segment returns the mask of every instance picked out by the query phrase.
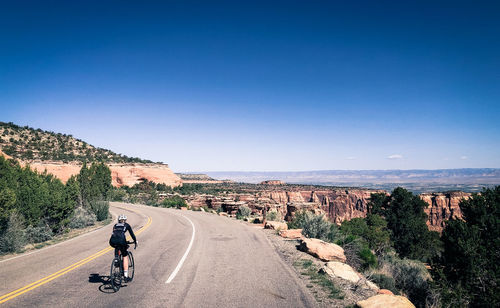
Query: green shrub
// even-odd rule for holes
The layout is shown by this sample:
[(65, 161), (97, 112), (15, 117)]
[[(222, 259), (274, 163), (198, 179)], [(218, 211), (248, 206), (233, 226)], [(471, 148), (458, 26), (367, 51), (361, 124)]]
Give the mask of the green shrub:
[(24, 228), (24, 220), (22, 216), (15, 211), (13, 211), (10, 216), (5, 233), (0, 237), (0, 251), (4, 253), (17, 252), (21, 252), (27, 242), (26, 239), (26, 234)]
[(175, 195), (164, 199), (161, 204), (162, 207), (170, 208), (172, 207), (179, 208), (183, 207), (187, 207), (187, 202), (181, 197), (177, 195)]
[(396, 287), (394, 278), (381, 274), (374, 274), (370, 276), (370, 279), (382, 289), (386, 289), (392, 291), (395, 295), (399, 295), (399, 292)]
[(106, 220), (109, 216), (109, 202), (107, 201), (94, 201), (92, 202), (91, 203), (91, 208), (94, 213), (96, 217), (97, 221), (101, 221)]
[(331, 223), (325, 220), (323, 215), (313, 215), (309, 216), (305, 216), (305, 219), (302, 232), (303, 235), (310, 238), (316, 238), (324, 240), (328, 240), (328, 237), (330, 230)]
[(303, 229), (302, 234), (307, 237), (312, 238), (316, 238), (331, 242), (333, 242), (337, 237), (337, 233), (338, 231), (336, 226), (325, 219), (323, 215), (316, 215), (310, 212), (305, 210), (300, 211), (296, 212), (292, 221), (288, 223), (289, 229)]
[(378, 265), (377, 258), (372, 252), (368, 246), (367, 244), (366, 246), (362, 247), (358, 254), (362, 262), (361, 265), (361, 270), (366, 270), (372, 268), (376, 268)]
[(113, 188), (108, 192), (108, 196), (111, 201), (125, 201), (125, 203), (128, 199), (127, 196), (127, 192), (122, 188)]
[(71, 228), (77, 229), (80, 228), (85, 228), (85, 227), (94, 225), (96, 221), (96, 217), (94, 213), (83, 208), (84, 207), (79, 207), (77, 208), (76, 208), (73, 216), (70, 221), (71, 222), (67, 225)]
[(279, 215), (277, 211), (273, 209), (266, 213), (266, 220), (271, 221), (278, 221), (279, 219), (278, 220)]
[(355, 235), (361, 237), (366, 240), (370, 248), (380, 254), (385, 251), (390, 247), (390, 232), (387, 228), (387, 223), (381, 215), (372, 214), (368, 214), (366, 218), (356, 218), (343, 222), (340, 228), (341, 232), (347, 235)]
[(430, 275), (424, 264), (417, 260), (401, 259), (394, 253), (389, 253), (384, 256), (382, 262), (391, 273), (396, 283), (396, 287), (404, 292), (417, 307), (425, 307), (429, 297), (432, 296), (432, 292), (430, 284)]
[(307, 219), (313, 215), (313, 214), (305, 210), (301, 210), (296, 212), (295, 213), (295, 214), (292, 220), (293, 221), (288, 222), (288, 228), (291, 229), (302, 229)]
[(253, 212), (252, 211), (249, 207), (243, 205), (239, 207), (237, 216), (239, 216), (243, 218), (246, 217), (251, 216), (249, 215)]
[(378, 260), (376, 256), (372, 253), (366, 240), (358, 236), (352, 235), (341, 235), (336, 242), (339, 245), (343, 247), (345, 255), (347, 259), (347, 263), (354, 268), (359, 271), (364, 271), (369, 269), (378, 267)]
[(39, 243), (47, 241), (53, 238), (53, 234), (50, 228), (47, 224), (43, 224), (37, 227), (29, 226), (26, 229), (26, 238), (29, 243)]

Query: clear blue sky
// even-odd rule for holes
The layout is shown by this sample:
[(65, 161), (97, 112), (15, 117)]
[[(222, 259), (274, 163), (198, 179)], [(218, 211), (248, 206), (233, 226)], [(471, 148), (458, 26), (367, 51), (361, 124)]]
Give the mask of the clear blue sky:
[(500, 166), (500, 2), (466, 1), (247, 1), (210, 2), (80, 1), (15, 1), (11, 4), (0, 3), (0, 120), (73, 135), (92, 144), (128, 155), (169, 163), (173, 171), (275, 171), (337, 169), (426, 169)]

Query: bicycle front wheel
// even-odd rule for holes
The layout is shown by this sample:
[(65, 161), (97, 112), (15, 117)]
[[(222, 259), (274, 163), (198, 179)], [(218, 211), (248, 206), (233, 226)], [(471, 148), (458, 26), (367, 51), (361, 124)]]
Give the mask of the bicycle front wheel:
[(122, 273), (121, 266), (122, 268), (121, 262), (117, 261), (114, 258), (111, 264), (110, 278), (111, 285), (114, 291), (116, 292), (120, 289), (122, 280)]
[(128, 252), (129, 261), (128, 274), (128, 280), (131, 281), (133, 280), (134, 276), (135, 268), (135, 264), (132, 252)]

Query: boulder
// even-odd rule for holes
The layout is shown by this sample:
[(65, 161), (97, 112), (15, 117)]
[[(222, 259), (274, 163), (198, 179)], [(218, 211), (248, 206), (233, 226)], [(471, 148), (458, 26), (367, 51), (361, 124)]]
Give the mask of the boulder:
[(393, 292), (387, 289), (380, 289), (378, 292), (378, 294), (383, 294), (394, 295)]
[(292, 229), (288, 230), (283, 230), (279, 232), (279, 235), (282, 237), (292, 239), (300, 239), (303, 237), (302, 233), (302, 229)]
[(187, 211), (189, 209), (186, 207), (181, 207), (180, 209), (183, 211)]
[(357, 302), (357, 305), (362, 308), (384, 308), (388, 307), (395, 308), (415, 308), (415, 306), (406, 298), (402, 296), (391, 295), (387, 294), (378, 294), (367, 299)]
[(325, 272), (331, 276), (340, 278), (349, 281), (353, 283), (357, 283), (360, 279), (360, 276), (358, 272), (353, 269), (350, 265), (341, 262), (335, 261), (331, 261), (326, 263), (325, 268)]
[(278, 222), (274, 221), (267, 221), (265, 225), (265, 229), (282, 230), (286, 230), (288, 229), (288, 225), (285, 223)]
[(307, 253), (324, 261), (337, 261), (346, 262), (346, 259), (343, 248), (337, 245), (332, 243), (328, 243), (318, 239), (310, 238), (303, 238), (299, 246), (299, 249)]
[(325, 266), (324, 270), (328, 275), (346, 280), (363, 288), (378, 291), (379, 289), (377, 285), (369, 281), (362, 275), (355, 270), (347, 264), (341, 262), (335, 261), (329, 261)]
[(225, 212), (219, 212), (219, 216), (229, 217), (229, 215)]

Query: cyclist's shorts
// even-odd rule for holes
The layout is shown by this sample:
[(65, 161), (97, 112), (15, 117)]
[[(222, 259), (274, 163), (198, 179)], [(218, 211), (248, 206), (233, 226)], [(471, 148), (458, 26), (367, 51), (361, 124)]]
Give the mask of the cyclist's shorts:
[(123, 257), (124, 256), (128, 256), (128, 252), (127, 250), (129, 247), (129, 245), (113, 245), (113, 246), (115, 249), (115, 255), (116, 255), (118, 250), (120, 250)]

